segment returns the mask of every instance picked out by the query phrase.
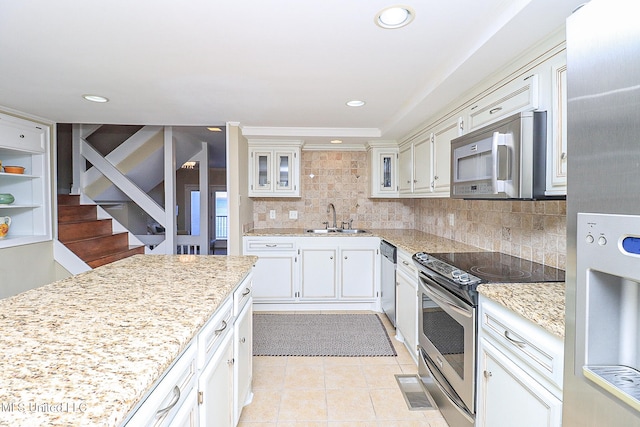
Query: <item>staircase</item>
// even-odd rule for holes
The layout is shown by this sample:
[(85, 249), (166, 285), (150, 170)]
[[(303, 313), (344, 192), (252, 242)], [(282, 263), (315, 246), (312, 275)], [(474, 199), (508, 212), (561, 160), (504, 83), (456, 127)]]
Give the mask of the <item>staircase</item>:
[(144, 246), (129, 246), (128, 233), (113, 233), (111, 219), (97, 219), (97, 207), (93, 205), (81, 205), (78, 195), (58, 195), (58, 240), (93, 269), (97, 267), (137, 254), (145, 254)]

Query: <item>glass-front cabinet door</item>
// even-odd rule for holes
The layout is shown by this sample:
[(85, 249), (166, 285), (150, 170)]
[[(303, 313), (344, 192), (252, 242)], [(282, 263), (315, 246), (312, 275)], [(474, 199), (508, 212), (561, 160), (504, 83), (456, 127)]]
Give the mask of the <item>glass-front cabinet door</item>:
[(380, 186), (379, 190), (382, 192), (393, 192), (397, 191), (396, 184), (395, 174), (396, 162), (396, 158), (397, 154), (393, 153), (381, 153), (379, 158), (380, 166)]
[(253, 161), (253, 170), (252, 191), (260, 193), (271, 192), (273, 188), (272, 183), (272, 177), (271, 152), (260, 152), (256, 151), (252, 153)]
[(299, 185), (301, 142), (287, 144), (282, 142), (272, 146), (262, 141), (253, 145), (249, 143), (249, 160), (250, 164), (249, 197), (300, 197), (300, 189)]
[(280, 191), (284, 190), (286, 191), (291, 190), (293, 185), (291, 177), (292, 171), (293, 157), (293, 153), (289, 152), (277, 152), (275, 157), (276, 159), (276, 172), (277, 176), (276, 187), (275, 186), (276, 191)]
[(370, 159), (371, 177), (370, 197), (376, 197), (389, 198), (398, 197), (398, 172), (397, 168), (398, 162), (398, 145), (386, 143), (378, 145), (370, 141), (370, 151), (368, 155)]

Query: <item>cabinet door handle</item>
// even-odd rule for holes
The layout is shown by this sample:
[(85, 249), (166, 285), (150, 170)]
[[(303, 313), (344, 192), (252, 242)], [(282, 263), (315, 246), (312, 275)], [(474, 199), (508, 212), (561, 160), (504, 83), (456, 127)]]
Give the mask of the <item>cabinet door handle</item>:
[(407, 266), (411, 265), (406, 261), (403, 260), (402, 263)]
[(241, 343), (245, 343), (246, 342), (246, 338), (244, 337), (243, 336), (240, 340)]
[(242, 294), (243, 297), (248, 295), (251, 291), (251, 289), (249, 288), (245, 288), (245, 289)]
[(491, 109), (489, 112), (489, 114), (494, 114), (502, 110), (503, 107), (498, 107)]
[(222, 327), (219, 329), (217, 329), (213, 332), (217, 335), (218, 335), (226, 329), (227, 327), (228, 326), (226, 321), (224, 319), (222, 322)]
[(333, 256), (330, 256), (330, 260), (333, 260)]
[(265, 244), (265, 246), (270, 248), (277, 247), (277, 244)]
[(511, 342), (519, 347), (523, 348), (526, 347), (526, 342), (521, 341), (517, 340), (514, 339), (509, 336), (509, 331), (505, 330), (504, 334), (505, 338)]
[(231, 364), (232, 366), (235, 362), (234, 358), (232, 358), (228, 360), (227, 363), (227, 364), (231, 366)]
[(492, 373), (490, 371), (484, 370), (483, 374), (486, 379), (490, 378), (492, 375)]
[(344, 256), (344, 259), (346, 260), (349, 258), (346, 256)]
[(562, 152), (560, 158), (563, 160), (567, 159), (567, 154), (566, 152)]
[(179, 402), (180, 398), (180, 387), (176, 385), (173, 390), (174, 396), (174, 398), (170, 404), (166, 407), (157, 411), (156, 414), (156, 418), (162, 417), (163, 416), (167, 413)]

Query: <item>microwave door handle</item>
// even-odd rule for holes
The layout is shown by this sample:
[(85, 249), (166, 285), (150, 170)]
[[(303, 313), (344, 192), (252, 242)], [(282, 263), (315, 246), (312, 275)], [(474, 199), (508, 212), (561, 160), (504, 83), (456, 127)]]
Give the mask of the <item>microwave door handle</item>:
[(493, 194), (499, 194), (498, 181), (503, 181), (508, 179), (508, 148), (505, 143), (505, 139), (506, 135), (494, 131), (492, 139), (492, 182)]

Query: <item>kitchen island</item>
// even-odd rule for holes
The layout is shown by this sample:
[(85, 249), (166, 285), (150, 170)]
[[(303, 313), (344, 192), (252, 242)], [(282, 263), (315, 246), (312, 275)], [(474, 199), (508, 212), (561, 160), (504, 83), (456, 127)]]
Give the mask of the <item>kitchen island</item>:
[(138, 403), (193, 339), (205, 323), (251, 271), (256, 258), (249, 256), (138, 255), (0, 301), (0, 353), (4, 362), (0, 377), (0, 426), (119, 426)]

